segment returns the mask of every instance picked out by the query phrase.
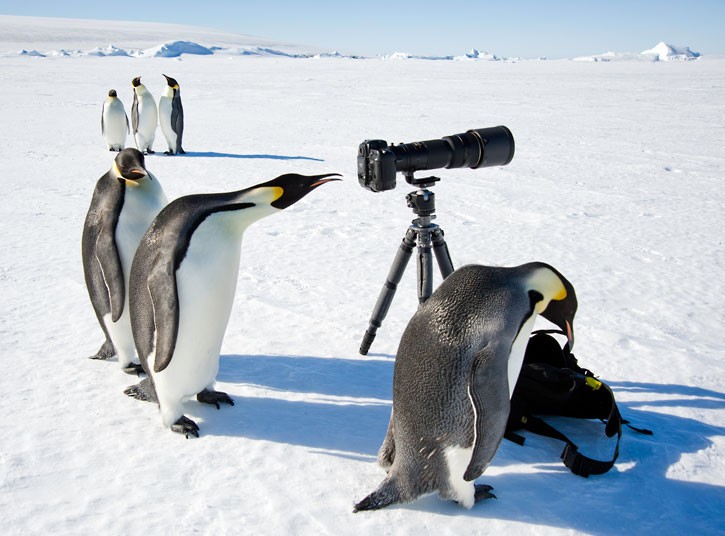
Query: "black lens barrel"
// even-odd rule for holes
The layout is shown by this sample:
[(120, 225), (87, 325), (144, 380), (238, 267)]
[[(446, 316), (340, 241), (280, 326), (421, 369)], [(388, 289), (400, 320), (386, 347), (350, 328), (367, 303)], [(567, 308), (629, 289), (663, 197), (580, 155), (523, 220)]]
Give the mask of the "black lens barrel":
[(469, 166), (473, 168), (480, 167), (503, 166), (509, 164), (514, 157), (515, 149), (515, 144), (513, 135), (509, 129), (505, 126), (499, 126), (480, 129), (470, 130), (466, 133), (476, 136), (480, 141), (482, 148), (482, 158), (477, 166)]
[(472, 130), (439, 139), (390, 146), (389, 148), (395, 155), (395, 166), (397, 171), (404, 172), (411, 172), (430, 169), (467, 167), (474, 169), (480, 167), (500, 166), (508, 164), (513, 159), (515, 147), (513, 135), (507, 127), (503, 126), (492, 127)]

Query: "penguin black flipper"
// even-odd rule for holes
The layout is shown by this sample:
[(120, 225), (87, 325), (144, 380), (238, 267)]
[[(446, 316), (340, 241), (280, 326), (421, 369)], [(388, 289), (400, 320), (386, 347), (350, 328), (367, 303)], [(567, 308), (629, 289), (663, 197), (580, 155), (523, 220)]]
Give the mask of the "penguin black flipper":
[(138, 96), (134, 90), (134, 95), (133, 99), (131, 115), (132, 125), (132, 130), (133, 134), (137, 134), (139, 122), (139, 118), (138, 105), (139, 107)]
[(98, 271), (85, 267), (87, 285), (93, 296), (104, 301), (97, 309), (111, 312), (112, 321), (117, 322), (123, 311), (125, 299), (124, 276), (120, 257), (114, 238), (124, 198), (125, 183), (114, 178), (110, 174), (106, 174), (97, 183), (92, 205), (98, 207), (87, 215), (83, 238), (84, 262), (99, 263), (101, 276), (96, 275)]
[(176, 152), (179, 154), (185, 154), (185, 152), (182, 148), (182, 140), (184, 125), (184, 119), (182, 102), (180, 96), (175, 95), (172, 101), (171, 126), (176, 134)]
[[(101, 232), (96, 242), (97, 261), (100, 265), (105, 285), (109, 296), (111, 313), (111, 320), (116, 323), (123, 312), (125, 299), (124, 276), (120, 257), (113, 235), (114, 233)], [(115, 232), (117, 220), (111, 225)]]
[[(473, 481), (482, 474), (488, 466), (493, 458), (504, 434), (509, 412), (510, 402), (506, 368), (509, 350), (499, 345), (494, 346), (488, 345), (477, 353), (470, 373), (468, 389), (470, 398), (474, 411), (474, 443), (470, 462), (464, 475), (466, 481)], [(504, 365), (498, 367), (494, 364)], [(492, 385), (498, 386), (492, 389)]]
[(148, 288), (153, 310), (154, 324), (156, 328), (156, 347), (154, 367), (154, 372), (162, 372), (171, 362), (178, 335), (179, 319), (179, 304), (174, 263), (174, 257), (165, 259), (157, 258), (148, 277)]

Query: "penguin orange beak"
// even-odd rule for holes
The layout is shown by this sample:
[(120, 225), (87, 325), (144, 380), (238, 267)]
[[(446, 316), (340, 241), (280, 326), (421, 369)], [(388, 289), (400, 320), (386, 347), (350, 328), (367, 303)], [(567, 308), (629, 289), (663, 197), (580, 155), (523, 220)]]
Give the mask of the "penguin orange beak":
[(321, 185), (331, 181), (335, 181), (342, 180), (339, 178), (324, 178), (310, 184), (309, 187), (310, 189), (315, 188)]
[(136, 182), (146, 176), (147, 176), (146, 170), (142, 168), (133, 168), (123, 173), (122, 177), (127, 181)]
[(573, 348), (574, 344), (574, 337), (573, 328), (571, 324), (568, 320), (565, 320), (566, 332), (566, 334), (568, 341), (570, 352)]

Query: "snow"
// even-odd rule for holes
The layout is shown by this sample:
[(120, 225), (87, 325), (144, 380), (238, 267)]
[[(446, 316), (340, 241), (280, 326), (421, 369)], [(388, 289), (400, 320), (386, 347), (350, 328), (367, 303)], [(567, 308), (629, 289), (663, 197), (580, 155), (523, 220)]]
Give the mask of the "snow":
[[(0, 516), (5, 534), (623, 534), (721, 534), (725, 523), (723, 343), (725, 156), (725, 60), (705, 57), (693, 62), (435, 61), (225, 55), (154, 57), (49, 54), (96, 49), (147, 50), (162, 43), (189, 41), (208, 47), (255, 47), (307, 54), (304, 48), (215, 34), (151, 24), (86, 23), (86, 30), (46, 19), (1, 18), (1, 51), (38, 51), (47, 57), (0, 56), (0, 115), (4, 120), (0, 279), (2, 361), (0, 410), (6, 430), (0, 441)], [(374, 459), (387, 427), (396, 344), (416, 306), (414, 265), (410, 264), (368, 357), (356, 351), (402, 235), (413, 217), (403, 198), (410, 189), (400, 177), (396, 190), (375, 195), (359, 186), (356, 175), (357, 146), (367, 138), (409, 143), (499, 124), (508, 125), (516, 139), (516, 156), (506, 168), (436, 170), (437, 214), (455, 264), (515, 265), (537, 259), (554, 265), (575, 285), (580, 304), (576, 322), (577, 358), (612, 386), (624, 417), (655, 432), (650, 438), (624, 429), (619, 460), (612, 472), (584, 479), (571, 475), (558, 460), (561, 444), (530, 435), (524, 448), (505, 441), (480, 482), (492, 485), (498, 498), (466, 510), (433, 496), (377, 512), (352, 514), (352, 506), (383, 480)], [(342, 173), (345, 180), (323, 186), (289, 209), (256, 223), (245, 234), (237, 295), (222, 349), (217, 387), (233, 396), (236, 406), (217, 409), (189, 401), (185, 412), (201, 426), (201, 438), (188, 440), (163, 428), (156, 407), (123, 396), (123, 389), (136, 381), (111, 363), (88, 360), (103, 340), (86, 293), (80, 259), (80, 234), (95, 182), (112, 164), (100, 131), (101, 104), (112, 87), (130, 110), (132, 77), (139, 76), (158, 99), (165, 84), (161, 72), (178, 79), (184, 94), (186, 156), (148, 156), (147, 164), (170, 196), (238, 189), (287, 173)], [(587, 454), (607, 456), (614, 445), (600, 438), (600, 424), (557, 422)]]

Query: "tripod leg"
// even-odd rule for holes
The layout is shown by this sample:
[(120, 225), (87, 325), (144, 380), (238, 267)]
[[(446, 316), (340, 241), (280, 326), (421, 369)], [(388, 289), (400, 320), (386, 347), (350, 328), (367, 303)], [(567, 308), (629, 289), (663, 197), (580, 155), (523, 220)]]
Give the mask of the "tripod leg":
[(369, 349), (375, 338), (377, 329), (381, 326), (384, 319), (392, 302), (395, 292), (404, 272), (415, 245), (415, 239), (416, 233), (413, 229), (409, 228), (404, 237), (395, 257), (384, 285), (380, 293), (374, 308), (370, 319), (369, 326), (364, 335), (361, 343), (359, 351), (361, 355), (367, 355)]
[(446, 243), (444, 239), (444, 234), (442, 229), (439, 228), (433, 231), (432, 236), (433, 252), (435, 255), (440, 271), (444, 279), (454, 271), (449, 251)]
[(423, 303), (431, 296), (433, 287), (432, 252), (431, 233), (428, 229), (418, 229), (418, 264), (417, 268), (418, 294), (419, 303)]

